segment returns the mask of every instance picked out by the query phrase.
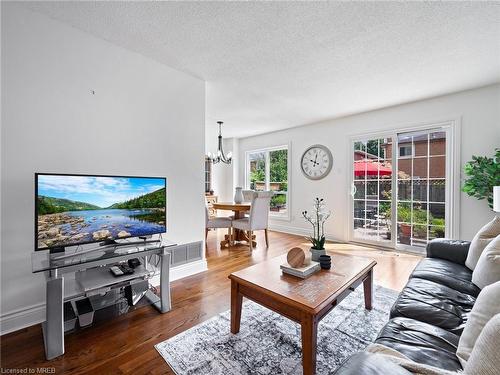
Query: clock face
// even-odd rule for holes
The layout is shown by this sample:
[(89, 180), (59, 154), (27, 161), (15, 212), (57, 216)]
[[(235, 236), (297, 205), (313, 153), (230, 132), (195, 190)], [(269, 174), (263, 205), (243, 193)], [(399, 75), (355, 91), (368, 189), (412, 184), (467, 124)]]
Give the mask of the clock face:
[(332, 167), (332, 156), (330, 151), (325, 146), (319, 145), (315, 145), (310, 147), (306, 150), (302, 156), (301, 161), (301, 168), (306, 177), (314, 180), (323, 178), (329, 173)]

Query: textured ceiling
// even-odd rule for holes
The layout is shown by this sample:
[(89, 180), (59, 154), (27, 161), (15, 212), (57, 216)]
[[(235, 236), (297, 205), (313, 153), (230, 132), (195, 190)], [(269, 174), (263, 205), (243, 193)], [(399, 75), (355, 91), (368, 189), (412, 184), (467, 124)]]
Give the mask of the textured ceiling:
[(404, 3), (350, 2), (36, 2), (23, 5), (116, 44), (203, 79), (207, 81), (207, 122), (211, 124), (219, 119), (225, 121), (224, 136), (246, 136), (295, 126), (476, 87), (500, 81), (500, 2), (408, 2)]

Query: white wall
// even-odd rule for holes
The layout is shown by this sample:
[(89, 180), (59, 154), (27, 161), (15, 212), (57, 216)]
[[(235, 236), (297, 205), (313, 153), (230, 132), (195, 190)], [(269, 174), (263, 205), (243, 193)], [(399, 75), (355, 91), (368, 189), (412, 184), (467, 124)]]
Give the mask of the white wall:
[[(223, 139), (223, 148), (226, 155), (231, 151), (233, 155), (233, 161), (231, 165), (220, 163), (214, 164), (212, 167), (212, 188), (219, 201), (230, 201), (234, 195), (233, 180), (236, 175), (238, 164), (238, 140), (233, 138)], [(210, 152), (214, 155), (217, 151), (218, 141), (218, 125), (214, 120), (206, 123), (205, 147), (206, 153)], [(224, 134), (224, 124), (221, 132)], [(219, 215), (225, 214), (224, 212), (220, 212)]]
[[(228, 165), (220, 163), (214, 166), (218, 171), (215, 193), (218, 194), (219, 201), (231, 201), (234, 199), (235, 187), (238, 186), (238, 177), (239, 155), (238, 148), (239, 143), (237, 138), (223, 139), (224, 153), (231, 151), (233, 152), (232, 160), (232, 164)], [(234, 212), (228, 211), (222, 211), (217, 213), (220, 215), (230, 215)]]
[[(430, 123), (443, 120), (461, 118), (461, 167), (474, 155), (493, 155), (495, 147), (500, 147), (500, 84), (483, 88), (369, 112), (361, 114), (248, 138), (239, 139), (239, 184), (244, 184), (245, 161), (245, 151), (291, 142), (291, 155), (292, 160), (291, 175), (291, 221), (271, 220), (271, 226), (276, 229), (296, 233), (304, 233), (310, 230), (299, 213), (305, 209), (310, 209), (313, 197), (324, 197), (333, 214), (326, 227), (329, 238), (348, 241), (349, 224), (347, 219), (349, 207), (348, 195), (350, 180), (348, 168), (350, 137), (357, 134), (410, 126), (420, 123)], [(334, 159), (332, 172), (324, 180), (314, 181), (306, 179), (301, 172), (299, 161), (303, 152), (307, 147), (316, 143), (324, 144), (331, 150)], [(460, 199), (460, 209), (461, 213), (458, 235), (463, 239), (471, 239), (477, 230), (493, 216), (485, 201), (477, 201), (461, 192)]]
[(205, 144), (205, 83), (197, 79), (36, 13), (32, 13), (15, 4), (2, 3), (2, 95), (1, 192), (1, 307), (2, 331), (11, 330), (21, 324), (28, 324), (43, 319), (45, 292), (44, 275), (31, 273), (31, 256), (33, 252), (34, 172), (40, 172), (166, 176), (168, 183), (168, 238), (178, 242), (198, 241), (204, 238), (203, 177), (203, 163)]

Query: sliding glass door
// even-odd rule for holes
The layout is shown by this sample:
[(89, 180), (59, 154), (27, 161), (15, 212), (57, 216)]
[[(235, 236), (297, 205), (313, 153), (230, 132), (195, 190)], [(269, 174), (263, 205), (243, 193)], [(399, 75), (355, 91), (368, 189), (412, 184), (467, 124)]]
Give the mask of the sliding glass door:
[(427, 132), (405, 133), (398, 135), (397, 173), (397, 225), (398, 231), (397, 236), (398, 244), (407, 245), (414, 247), (425, 247), (429, 240), (438, 237), (444, 237), (446, 226), (446, 132), (442, 131), (425, 131)]
[(388, 247), (418, 250), (424, 248), (429, 240), (445, 236), (449, 226), (447, 218), (449, 190), (447, 179), (450, 170), (447, 141), (451, 128), (435, 128), (410, 132), (386, 134), (384, 136), (355, 139), (352, 144), (352, 216), (351, 237), (352, 241), (376, 244)]
[(386, 146), (393, 140), (389, 137), (354, 141), (353, 158), (353, 238), (358, 241), (381, 242), (391, 246), (391, 217), (392, 203), (391, 199), (392, 181), (392, 161), (387, 156)]

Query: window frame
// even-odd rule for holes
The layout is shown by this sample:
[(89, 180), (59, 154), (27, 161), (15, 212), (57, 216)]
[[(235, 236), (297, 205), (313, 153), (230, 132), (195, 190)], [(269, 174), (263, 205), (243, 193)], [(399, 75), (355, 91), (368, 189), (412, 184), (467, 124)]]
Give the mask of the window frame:
[(278, 193), (286, 195), (287, 208), (285, 213), (277, 213), (270, 210), (269, 215), (274, 219), (278, 219), (290, 221), (291, 215), (291, 204), (290, 200), (291, 182), (291, 145), (290, 143), (284, 144), (245, 151), (245, 188), (250, 190), (250, 155), (257, 153), (264, 153), (265, 157), (265, 190), (270, 190), (270, 151), (287, 150), (287, 191)]

